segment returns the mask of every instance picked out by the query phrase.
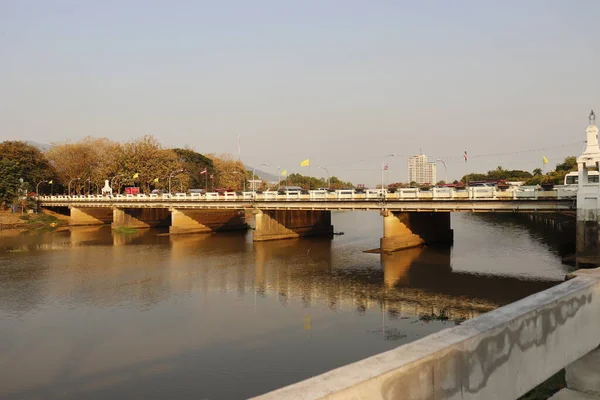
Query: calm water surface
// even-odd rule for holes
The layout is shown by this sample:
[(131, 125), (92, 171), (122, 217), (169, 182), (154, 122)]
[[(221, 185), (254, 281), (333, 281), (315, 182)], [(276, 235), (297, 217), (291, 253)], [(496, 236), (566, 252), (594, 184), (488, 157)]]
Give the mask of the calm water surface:
[(0, 399), (125, 399), (140, 398), (217, 399), (246, 398), (286, 385), (414, 340), (561, 282), (568, 268), (559, 261), (573, 246), (545, 227), (523, 225), (512, 218), (463, 214), (451, 216), (456, 241), (453, 247), (431, 247), (385, 255), (362, 253), (378, 246), (383, 224), (377, 212), (334, 213), (335, 229), (346, 233), (331, 240), (309, 239), (253, 243), (250, 234), (195, 235), (171, 237), (153, 229), (130, 235), (115, 235), (107, 228), (82, 228), (50, 234), (0, 238)]

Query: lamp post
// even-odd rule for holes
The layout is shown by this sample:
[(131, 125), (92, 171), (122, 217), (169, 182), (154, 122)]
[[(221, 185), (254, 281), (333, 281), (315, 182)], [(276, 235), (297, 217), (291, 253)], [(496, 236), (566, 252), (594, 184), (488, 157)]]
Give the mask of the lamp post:
[(81, 178), (77, 177), (79, 178), (74, 178), (69, 181), (68, 188), (68, 194), (70, 198), (71, 196), (71, 184), (73, 181), (77, 181), (81, 179)]
[[(436, 159), (436, 163), (439, 162), (441, 162), (443, 165), (445, 169), (445, 178), (444, 180), (446, 184), (448, 184), (447, 177), (447, 167), (444, 161), (440, 159)], [(436, 183), (431, 183), (434, 184)]]
[(120, 174), (116, 175), (112, 177), (110, 182), (111, 182), (110, 186), (112, 191), (113, 185), (113, 183), (116, 178), (124, 176), (123, 174)]
[(385, 187), (384, 176), (385, 168), (384, 170), (385, 163), (385, 159), (389, 157), (394, 157), (397, 155), (394, 153), (384, 156), (382, 161), (381, 168), (382, 187), (382, 196), (385, 197)]
[(178, 170), (171, 172), (168, 177), (168, 189), (170, 195), (171, 193), (171, 178), (176, 174), (183, 172), (183, 169), (178, 169)]
[(277, 168), (278, 184), (277, 186), (279, 190), (280, 187), (281, 177), (281, 169), (279, 165)]
[(330, 175), (328, 171), (325, 167), (321, 166), (318, 166), (318, 168), (324, 169), (327, 174), (327, 181), (328, 189), (330, 189)]
[(36, 198), (39, 197), (39, 185), (43, 183), (47, 183), (49, 181), (43, 180), (39, 182), (38, 182), (36, 186)]
[[(255, 179), (255, 173), (256, 167), (253, 168), (252, 177), (253, 182)], [(259, 165), (261, 166), (268, 166), (268, 163), (263, 163), (261, 164)], [(256, 186), (254, 182), (253, 183), (253, 188), (255, 192), (256, 190)]]

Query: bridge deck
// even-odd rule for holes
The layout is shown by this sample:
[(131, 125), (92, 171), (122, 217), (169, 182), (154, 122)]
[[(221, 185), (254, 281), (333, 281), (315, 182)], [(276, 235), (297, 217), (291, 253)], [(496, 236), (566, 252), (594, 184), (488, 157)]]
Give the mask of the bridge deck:
[(175, 198), (166, 199), (106, 199), (40, 199), (40, 205), (44, 207), (104, 207), (135, 208), (230, 209), (299, 210), (380, 210), (385, 209), (393, 211), (420, 212), (554, 212), (576, 210), (576, 205), (573, 199), (448, 199), (425, 200), (407, 199), (383, 200), (368, 199), (304, 200), (300, 199), (278, 200), (254, 200), (232, 199), (212, 200), (179, 199)]

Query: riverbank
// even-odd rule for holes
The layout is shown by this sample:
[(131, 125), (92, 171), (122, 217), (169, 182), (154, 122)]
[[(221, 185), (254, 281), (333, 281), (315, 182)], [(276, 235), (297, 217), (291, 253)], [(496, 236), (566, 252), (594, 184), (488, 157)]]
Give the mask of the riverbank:
[(0, 210), (0, 231), (4, 234), (17, 234), (25, 232), (40, 230), (51, 230), (68, 225), (68, 218), (69, 217), (46, 210), (39, 213), (31, 214), (23, 213), (13, 213), (9, 210)]

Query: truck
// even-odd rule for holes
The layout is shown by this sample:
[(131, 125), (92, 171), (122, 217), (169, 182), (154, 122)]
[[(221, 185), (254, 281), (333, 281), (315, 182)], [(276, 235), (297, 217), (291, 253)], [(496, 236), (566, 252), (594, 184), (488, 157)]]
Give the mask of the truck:
[(140, 192), (140, 188), (138, 187), (126, 187), (125, 190), (125, 194), (129, 194), (133, 195), (141, 193)]

